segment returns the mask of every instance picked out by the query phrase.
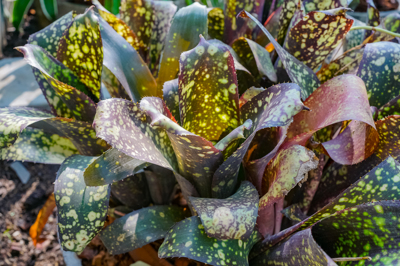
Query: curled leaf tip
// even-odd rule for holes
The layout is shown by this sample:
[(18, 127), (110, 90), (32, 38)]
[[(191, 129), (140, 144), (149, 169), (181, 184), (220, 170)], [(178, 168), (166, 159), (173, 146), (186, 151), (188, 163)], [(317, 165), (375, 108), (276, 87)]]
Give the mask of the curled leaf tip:
[(237, 16), (237, 18), (240, 17), (245, 18), (249, 18), (249, 16), (248, 16), (246, 11), (244, 10), (243, 10), (239, 12)]

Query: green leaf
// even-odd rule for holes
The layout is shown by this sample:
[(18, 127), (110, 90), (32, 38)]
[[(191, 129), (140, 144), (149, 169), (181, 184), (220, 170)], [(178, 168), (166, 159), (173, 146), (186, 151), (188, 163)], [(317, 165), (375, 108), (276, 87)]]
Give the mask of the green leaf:
[[(264, 235), (277, 233), (281, 218), (277, 218), (280, 214), (281, 209), (279, 209), (275, 206), (280, 201), (299, 183), (303, 183), (306, 175), (310, 170), (315, 169), (318, 165), (318, 159), (311, 150), (299, 145), (296, 145), (289, 148), (280, 150), (274, 159), (270, 162), (265, 170), (265, 174), (263, 178), (262, 188), (262, 192), (266, 194), (261, 197), (259, 204), (259, 214), (258, 223), (260, 232)], [(275, 212), (275, 218), (271, 217)]]
[(171, 1), (153, 1), (154, 22), (152, 27), (149, 52), (149, 67), (154, 76), (157, 76), (159, 69), (159, 65), (161, 57), (171, 25), (171, 21), (178, 7)]
[(80, 155), (75, 155), (66, 159), (61, 166), (57, 174), (54, 191), (57, 206), (58, 228), (59, 239), (62, 247), (65, 251), (81, 252), (85, 247), (96, 235), (102, 228), (106, 219), (107, 213), (110, 190), (109, 185), (94, 187), (86, 187), (83, 176), (83, 170), (91, 163), (94, 158)]
[(236, 16), (240, 11), (244, 10), (255, 15), (260, 21), (262, 18), (262, 14), (264, 6), (264, 1), (260, 0), (226, 0), (225, 3), (225, 26), (223, 42), (230, 44), (239, 37), (243, 37), (250, 38), (255, 25), (250, 25), (241, 20), (236, 18)]
[(154, 206), (146, 208), (142, 208), (114, 221), (114, 222), (103, 230), (100, 234), (100, 238), (106, 247), (109, 253), (113, 255), (124, 253), (141, 247), (156, 240), (164, 238), (165, 236), (173, 225), (185, 218), (185, 214), (182, 209), (176, 206)]
[(347, 7), (348, 1), (338, 0), (327, 1), (319, 0), (304, 0), (303, 3), (304, 8), (306, 13), (308, 13), (312, 11), (322, 10), (326, 10), (338, 8), (343, 7)]
[[(279, 17), (279, 29), (276, 41), (279, 45), (283, 45), (291, 20), (297, 8), (297, 2), (294, 0), (284, 0), (282, 6), (281, 5), (282, 9), (280, 12)], [(268, 35), (267, 35), (269, 40), (273, 43)], [(277, 45), (274, 44), (275, 50), (277, 46)], [(261, 25), (259, 27), (262, 29)]]
[(29, 161), (37, 163), (56, 164), (60, 164), (68, 157), (79, 152), (77, 150), (70, 140), (57, 134), (50, 134), (38, 129), (27, 128), (22, 131), (15, 143), (11, 146), (7, 148), (2, 148), (0, 155), (1, 160), (10, 160)]
[(313, 93), (303, 104), (311, 109), (311, 112), (301, 112), (295, 118), (289, 129), (286, 147), (294, 143), (304, 145), (314, 133), (323, 128), (336, 123), (349, 120), (355, 120), (350, 127), (348, 127), (334, 139), (321, 144), (329, 156), (335, 161), (344, 164), (353, 164), (358, 163), (367, 158), (372, 154), (378, 144), (378, 136), (368, 102), (365, 86), (361, 79), (353, 75), (341, 75), (326, 82)]
[(236, 239), (247, 240), (252, 234), (256, 222), (258, 209), (258, 203), (259, 197), (256, 189), (249, 181), (244, 181), (241, 185), (236, 193), (230, 197), (225, 199), (216, 199), (198, 198), (190, 197), (189, 199), (201, 220), (207, 235), (219, 239)]
[(139, 40), (140, 46), (144, 50), (141, 54), (143, 59), (147, 61), (147, 56), (151, 35), (151, 33), (154, 21), (153, 5), (151, 1), (145, 0), (141, 1), (129, 0), (121, 0), (120, 13), (121, 18), (137, 36)]
[[(150, 71), (136, 50), (122, 37), (104, 20), (100, 17), (98, 17), (100, 25), (100, 30), (103, 41), (104, 55), (103, 63), (115, 76), (129, 95), (133, 101), (138, 102), (142, 97), (149, 96), (157, 96), (161, 97), (162, 93), (160, 89), (158, 91), (156, 82)], [(131, 60), (126, 60), (127, 57)]]
[[(193, 49), (182, 54), (180, 58), (179, 91), (180, 115), (182, 125), (186, 130), (203, 137), (211, 141), (218, 141), (224, 137), (230, 131), (239, 126), (239, 104), (238, 87), (233, 58), (228, 50), (223, 46), (218, 46), (209, 43), (202, 37), (199, 44)], [(212, 116), (211, 120), (208, 116)]]
[[(93, 0), (92, 2), (96, 7), (100, 16), (120, 35), (136, 50), (139, 51), (141, 47), (139, 39), (136, 35), (123, 20), (120, 19), (105, 9), (98, 0)], [(119, 1), (113, 0), (111, 1), (115, 2)]]
[(330, 257), (326, 255), (324, 251), (313, 238), (310, 228), (296, 233), (285, 239), (279, 243), (261, 254), (255, 258), (251, 260), (251, 265), (257, 266), (261, 266), (269, 264), (276, 265), (295, 266), (299, 265), (320, 266), (336, 265)]
[(57, 1), (55, 0), (41, 0), (40, 2), (40, 6), (44, 14), (48, 20), (54, 20), (57, 18), (58, 12)]
[[(343, 45), (344, 51), (346, 51), (356, 46), (361, 45), (365, 38), (365, 30), (352, 30), (354, 31), (349, 31), (346, 35), (344, 40), (343, 41)], [(352, 17), (347, 14), (346, 13), (346, 17), (353, 20), (353, 27), (360, 26), (365, 26), (367, 25), (363, 22)]]
[(22, 47), (17, 47), (18, 50), (23, 53), (26, 61), (31, 65), (34, 70), (34, 74), (39, 85), (54, 113), (58, 116), (69, 118), (75, 118), (82, 121), (92, 122), (96, 111), (96, 106), (92, 99), (96, 99), (87, 88), (72, 71), (61, 63), (42, 48), (35, 45), (28, 44)]
[(65, 31), (60, 41), (57, 53), (57, 59), (67, 67), (72, 70), (89, 89), (96, 98), (97, 102), (100, 97), (100, 84), (103, 62), (103, 49), (98, 20), (92, 9), (89, 9), (86, 13), (76, 16), (70, 26)]
[[(339, 212), (313, 226), (312, 231), (315, 241), (332, 257), (361, 257), (368, 256), (372, 258), (372, 261), (365, 260), (358, 263), (360, 265), (397, 265), (400, 259), (398, 244), (398, 240), (400, 233), (398, 229), (400, 225), (398, 218), (400, 214), (399, 201), (382, 201), (356, 206)], [(355, 265), (354, 263), (346, 262), (340, 265)]]
[(162, 88), (162, 87), (165, 82), (176, 78), (179, 71), (179, 58), (182, 52), (192, 49), (198, 44), (200, 39), (198, 35), (202, 34), (207, 37), (207, 8), (197, 3), (192, 4), (192, 5), (179, 9), (177, 13), (175, 14), (169, 31), (165, 41), (165, 45), (162, 57), (160, 61), (160, 65), (158, 77), (158, 86)]
[(146, 180), (146, 176), (142, 170), (141, 172), (111, 184), (111, 192), (112, 196), (116, 198), (120, 202), (124, 205), (134, 210), (149, 206), (151, 200), (149, 188)]
[(245, 241), (239, 240), (220, 240), (208, 237), (205, 232), (202, 224), (200, 218), (193, 216), (182, 221), (175, 225), (168, 233), (158, 252), (160, 258), (184, 257), (212, 265), (228, 265), (249, 266), (247, 257), (252, 247), (259, 239), (258, 232), (254, 230), (249, 240)]
[[(261, 29), (271, 42), (275, 48), (290, 78), (293, 82), (298, 84), (301, 88), (301, 94), (303, 101), (315, 90), (319, 87), (320, 83), (314, 72), (309, 68), (301, 62), (291, 55), (285, 50), (279, 44), (260, 22), (250, 14), (247, 12), (239, 14), (242, 16), (246, 16), (251, 18)], [(292, 3), (294, 6), (294, 2), (289, 2)]]
[(87, 186), (96, 186), (107, 185), (112, 183), (123, 179), (136, 173), (140, 171), (147, 166), (147, 163), (124, 154), (116, 149), (113, 148), (108, 150), (99, 157), (97, 158), (85, 169), (84, 174), (85, 182)]
[(71, 11), (54, 22), (45, 28), (37, 32), (30, 35), (28, 41), (29, 44), (37, 45), (41, 47), (51, 54), (55, 59), (57, 56), (57, 51), (60, 40), (63, 35), (64, 31), (69, 27), (73, 20), (75, 14)]
[(163, 86), (163, 98), (167, 106), (171, 113), (180, 125), (179, 101), (179, 94), (178, 89), (179, 91), (178, 79), (176, 79), (165, 82)]
[[(378, 27), (380, 23), (380, 15), (379, 11), (376, 7), (373, 1), (374, 0), (367, 0), (367, 13), (368, 15), (366, 24), (369, 26), (376, 27)], [(366, 38), (373, 34), (373, 31), (371, 31), (367, 30), (366, 32), (365, 30), (365, 38)]]
[(217, 7), (212, 9), (208, 12), (208, 33), (210, 37), (210, 38), (214, 39), (223, 40), (224, 30), (225, 28), (224, 13), (223, 9)]
[(290, 29), (284, 47), (295, 57), (309, 67), (314, 70), (324, 61), (331, 51), (339, 45), (346, 34), (350, 29), (353, 23), (353, 21), (345, 17), (346, 9), (342, 9), (336, 13), (332, 10), (324, 11), (313, 11), (309, 13)]
[(24, 17), (27, 13), (33, 2), (33, 0), (18, 0), (14, 1), (14, 4), (12, 12), (12, 16), (11, 20), (12, 24), (18, 32), (20, 30), (21, 24), (24, 18)]
[(400, 96), (397, 96), (391, 100), (387, 103), (380, 107), (377, 113), (376, 118), (378, 120), (380, 120), (388, 116), (393, 115), (400, 115)]
[(194, 184), (202, 197), (211, 197), (211, 187), (212, 177), (215, 171), (222, 162), (223, 160), (223, 155), (219, 150), (215, 148), (211, 142), (204, 138), (194, 134), (184, 129), (168, 118), (168, 114), (164, 112), (165, 108), (163, 101), (159, 98), (151, 97), (147, 97), (141, 100), (140, 107), (152, 118), (151, 127), (159, 127), (165, 129), (175, 153), (178, 164), (180, 174)]
[(392, 42), (376, 42), (378, 43), (367, 44), (364, 51), (363, 57), (360, 63), (357, 74), (365, 83), (369, 98), (370, 105), (379, 108), (394, 97), (400, 94), (399, 87), (400, 89), (400, 81), (395, 73), (400, 72), (400, 45)]
[(150, 125), (151, 119), (144, 112), (140, 110), (138, 104), (125, 100), (115, 98), (101, 101), (98, 105), (96, 116), (94, 120), (94, 126), (96, 130), (97, 136), (105, 140), (113, 147), (129, 156), (145, 162), (156, 164), (169, 169), (177, 169), (176, 157), (170, 141), (167, 134), (163, 130), (157, 129), (153, 129)]
[(384, 23), (384, 27), (389, 30), (393, 32), (400, 33), (400, 14), (395, 12), (390, 14), (385, 18)]
[(232, 45), (232, 47), (238, 55), (243, 62), (245, 62), (245, 67), (250, 70), (253, 76), (258, 77), (267, 76), (269, 80), (275, 83), (277, 82), (277, 78), (275, 70), (273, 65), (271, 61), (269, 52), (263, 47), (256, 43), (248, 39), (241, 37), (235, 41)]

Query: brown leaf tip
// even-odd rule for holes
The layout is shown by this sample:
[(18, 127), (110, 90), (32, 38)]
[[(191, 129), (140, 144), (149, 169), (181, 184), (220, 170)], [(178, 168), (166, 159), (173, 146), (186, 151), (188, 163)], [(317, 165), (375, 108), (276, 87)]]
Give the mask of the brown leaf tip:
[(240, 17), (245, 18), (249, 18), (249, 17), (246, 12), (247, 11), (243, 10), (239, 12), (237, 16), (237, 18)]

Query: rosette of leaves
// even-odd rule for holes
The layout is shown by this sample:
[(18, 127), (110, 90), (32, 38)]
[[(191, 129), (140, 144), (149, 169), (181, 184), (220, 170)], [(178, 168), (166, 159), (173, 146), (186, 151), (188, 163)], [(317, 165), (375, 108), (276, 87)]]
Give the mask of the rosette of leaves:
[[(52, 114), (23, 109), (7, 111), (1, 143), (15, 146), (19, 132), (29, 126), (35, 130), (56, 120), (92, 122), (97, 137), (113, 147), (103, 153), (80, 150), (63, 128), (56, 128), (58, 133), (70, 139), (80, 153), (66, 159), (59, 170), (55, 185), (60, 241), (64, 250), (80, 252), (97, 233), (112, 254), (123, 253), (164, 238), (158, 253), (162, 258), (185, 257), (213, 265), (249, 265), (262, 265), (269, 263), (295, 265), (334, 265), (335, 261), (361, 260), (365, 264), (397, 263), (396, 231), (398, 166), (398, 113), (398, 44), (362, 33), (362, 45), (348, 52), (359, 51), (355, 63), (343, 58), (342, 63), (352, 65), (355, 75), (320, 74), (329, 61), (335, 62), (335, 54), (355, 23), (345, 15), (347, 4), (334, 0), (328, 5), (322, 1), (278, 1), (269, 6), (262, 1), (227, 1), (224, 9), (209, 9), (197, 3), (178, 10), (171, 2), (121, 1), (120, 20), (96, 3), (98, 14), (92, 10), (75, 17), (71, 14), (31, 38), (31, 44), (23, 48), (27, 58), (37, 71), (36, 76), (52, 108)], [(114, 213), (127, 214), (103, 229), (111, 189)], [(114, 99), (100, 100), (99, 86), (102, 82)], [(396, 16), (385, 21), (388, 30), (396, 27)], [(376, 13), (371, 5), (370, 25), (377, 25)], [(242, 9), (253, 22), (236, 16)], [(183, 194), (178, 205), (172, 198)], [(269, 16), (264, 26), (257, 20)], [(76, 100), (86, 96), (93, 102)], [(99, 36), (94, 43), (92, 36)]]

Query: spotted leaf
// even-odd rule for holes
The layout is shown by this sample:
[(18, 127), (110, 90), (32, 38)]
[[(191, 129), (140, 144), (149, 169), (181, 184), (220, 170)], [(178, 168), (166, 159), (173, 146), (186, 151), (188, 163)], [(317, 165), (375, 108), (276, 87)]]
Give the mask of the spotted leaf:
[(400, 33), (400, 14), (394, 12), (394, 13), (389, 14), (385, 19), (384, 22), (384, 27), (390, 31), (398, 33)]
[(163, 243), (158, 251), (159, 257), (163, 258), (180, 257), (184, 257), (212, 265), (228, 265), (249, 266), (247, 257), (252, 247), (259, 239), (258, 233), (255, 230), (247, 241), (233, 239), (225, 240), (220, 240), (208, 237), (206, 233), (199, 217), (193, 216), (178, 223), (168, 232)]
[[(193, 49), (182, 54), (180, 59), (179, 92), (180, 115), (182, 126), (189, 131), (199, 135), (211, 141), (218, 141), (225, 135), (239, 125), (239, 120), (238, 87), (235, 69), (233, 59), (228, 50), (224, 47), (208, 43), (204, 38), (201, 38), (200, 43)], [(205, 114), (211, 115), (211, 118), (206, 117)]]
[(175, 206), (151, 206), (153, 207), (143, 208), (128, 214), (123, 217), (116, 220), (110, 225), (103, 230), (100, 234), (100, 238), (108, 250), (112, 255), (124, 253), (141, 247), (156, 240), (164, 238), (173, 225), (185, 218), (185, 214), (182, 208)]
[(63, 34), (57, 51), (57, 60), (73, 71), (88, 88), (96, 98), (97, 102), (100, 97), (100, 83), (103, 61), (103, 49), (99, 26), (97, 17), (91, 9), (84, 14), (76, 16), (73, 21)]
[(275, 48), (290, 78), (293, 82), (298, 84), (301, 88), (301, 96), (304, 101), (320, 84), (319, 80), (313, 71), (297, 59), (291, 55), (285, 50), (279, 44), (260, 22), (257, 21), (252, 15), (247, 12), (243, 12), (239, 15), (250, 17), (261, 29), (271, 42)]
[(232, 47), (243, 62), (245, 62), (245, 67), (250, 70), (253, 76), (258, 77), (267, 76), (269, 80), (273, 82), (277, 82), (277, 76), (270, 58), (270, 54), (266, 49), (255, 42), (245, 38), (238, 38), (232, 45)]
[[(346, 35), (344, 40), (343, 41), (343, 47), (344, 51), (346, 51), (359, 45), (364, 41), (365, 37), (365, 30), (361, 29), (363, 30), (357, 30), (349, 31)], [(347, 14), (346, 13), (346, 17), (353, 20), (353, 27), (360, 26), (365, 26), (367, 25), (363, 22), (352, 17)]]
[[(368, 13), (367, 21), (367, 25), (370, 26), (375, 27), (379, 26), (380, 22), (380, 15), (379, 11), (376, 7), (373, 1), (374, 0), (367, 0), (367, 15)], [(366, 31), (365, 32), (365, 38), (366, 38), (373, 34), (373, 31), (368, 30)]]
[(169, 169), (176, 169), (176, 158), (167, 134), (163, 130), (157, 129), (153, 129), (150, 125), (151, 119), (140, 109), (138, 105), (129, 101), (115, 98), (102, 101), (98, 104), (96, 116), (94, 120), (94, 125), (98, 137), (103, 139), (108, 142), (111, 146), (115, 148), (129, 156), (139, 160), (159, 165)]
[(149, 56), (149, 67), (154, 76), (157, 76), (159, 69), (159, 65), (161, 58), (162, 51), (166, 42), (165, 42), (168, 35), (169, 30), (171, 26), (171, 21), (177, 9), (176, 5), (169, 1), (153, 1), (154, 22), (152, 27), (150, 43)]
[(258, 88), (252, 87), (247, 90), (240, 96), (239, 102), (239, 106), (241, 109), (241, 107), (255, 96), (264, 91), (266, 89), (262, 88)]
[(37, 163), (56, 164), (60, 164), (68, 157), (79, 152), (77, 150), (70, 140), (57, 134), (51, 134), (38, 129), (26, 128), (21, 133), (15, 143), (11, 147), (1, 149), (0, 158), (3, 160), (9, 160), (28, 161)]
[(85, 169), (84, 174), (85, 182), (87, 186), (96, 186), (107, 185), (117, 181), (121, 180), (138, 172), (147, 166), (147, 164), (141, 160), (135, 159), (121, 152), (116, 149), (110, 149), (97, 158)]
[(161, 88), (165, 82), (177, 78), (179, 70), (179, 59), (182, 52), (192, 49), (198, 44), (200, 39), (198, 35), (202, 34), (207, 37), (207, 10), (205, 6), (203, 6), (196, 2), (189, 6), (182, 8), (175, 14), (169, 31), (165, 41), (165, 45), (162, 58), (160, 61), (160, 65), (158, 77), (158, 84)]
[(268, 264), (293, 266), (300, 265), (321, 266), (336, 265), (333, 261), (324, 251), (313, 238), (310, 228), (305, 230), (301, 231), (294, 234), (285, 239), (278, 244), (264, 252), (255, 258), (251, 260), (251, 265), (259, 266)]
[(310, 211), (314, 212), (323, 207), (327, 204), (342, 191), (358, 180), (362, 176), (366, 174), (374, 167), (383, 161), (386, 157), (390, 155), (396, 158), (400, 155), (399, 151), (398, 134), (400, 122), (400, 116), (390, 116), (376, 122), (376, 127), (379, 134), (380, 141), (376, 149), (375, 153), (359, 164), (351, 165), (341, 165), (337, 163), (334, 163), (325, 170), (311, 206)]
[(55, 182), (54, 194), (56, 199), (58, 222), (58, 232), (61, 245), (65, 251), (81, 252), (85, 247), (96, 235), (103, 227), (107, 214), (110, 189), (108, 185), (95, 187), (87, 187), (84, 181), (83, 170), (93, 161), (94, 157), (90, 157), (78, 155), (74, 155), (66, 159), (61, 166), (57, 174), (57, 178)]
[(312, 69), (316, 69), (326, 58), (332, 50), (336, 48), (349, 30), (353, 23), (353, 21), (345, 17), (345, 10), (344, 8), (343, 13), (335, 14), (329, 11), (312, 11), (305, 16), (293, 27), (290, 30), (284, 47), (299, 60)]
[(37, 32), (30, 35), (28, 41), (29, 44), (37, 45), (41, 47), (51, 54), (55, 59), (57, 56), (57, 51), (60, 40), (65, 30), (69, 27), (73, 20), (75, 16), (74, 12), (71, 11), (60, 18), (45, 28)]
[(224, 11), (220, 8), (217, 7), (212, 9), (208, 12), (208, 33), (210, 37), (214, 39), (223, 40), (224, 31), (225, 27), (225, 22)]
[(69, 118), (73, 117), (78, 120), (92, 122), (95, 114), (96, 106), (92, 99), (96, 99), (87, 88), (72, 71), (49, 54), (42, 48), (35, 45), (28, 44), (22, 47), (18, 47), (17, 49), (24, 54), (24, 59), (32, 66), (37, 81), (48, 102), (52, 108), (53, 112), (59, 116)]
[[(370, 156), (378, 145), (378, 134), (375, 128), (368, 102), (365, 86), (361, 79), (353, 75), (343, 75), (334, 78), (326, 82), (305, 101), (304, 105), (311, 109), (311, 112), (302, 112), (294, 117), (294, 121), (291, 125), (288, 132), (288, 139), (287, 143), (295, 143), (304, 145), (315, 132), (329, 125), (343, 121), (351, 120), (355, 120), (352, 126), (345, 130), (334, 139), (321, 144), (328, 154), (333, 160), (343, 164), (354, 164), (359, 162)], [(365, 134), (365, 139), (358, 136)], [(321, 106), (321, 102), (326, 103)]]
[[(293, 0), (284, 0), (282, 4), (282, 10), (280, 11), (279, 18), (279, 29), (277, 37), (277, 42), (279, 45), (283, 45), (285, 38), (286, 37), (288, 28), (292, 18), (296, 10), (297, 5), (297, 1)], [(271, 40), (269, 36), (267, 35), (270, 40), (273, 44), (276, 50), (276, 45)], [(261, 25), (260, 28), (262, 29)]]
[(379, 120), (380, 120), (388, 116), (393, 115), (400, 115), (400, 96), (398, 96), (394, 98), (387, 103), (380, 107), (378, 111), (377, 110), (376, 119)]
[(308, 13), (312, 11), (334, 9), (342, 7), (347, 7), (348, 2), (347, 1), (339, 0), (324, 1), (322, 0), (304, 0), (303, 3), (304, 8), (306, 13)]
[[(259, 206), (259, 214), (258, 223), (260, 232), (264, 235), (271, 234), (278, 231), (276, 226), (280, 226), (280, 221), (279, 216), (282, 209), (278, 209), (275, 205), (279, 204), (279, 201), (283, 200), (285, 195), (299, 183), (301, 184), (309, 171), (316, 168), (318, 164), (318, 160), (313, 152), (300, 145), (297, 145), (280, 151), (272, 161), (268, 165), (263, 178), (262, 188), (262, 192), (266, 194), (260, 199)], [(276, 214), (275, 217), (266, 217), (272, 215)]]
[(176, 79), (165, 82), (163, 88), (163, 98), (167, 106), (171, 113), (178, 122), (180, 124), (179, 102), (179, 94), (178, 89), (179, 91), (178, 79)]
[[(110, 26), (105, 20), (100, 17), (98, 17), (100, 28), (101, 36), (103, 40), (104, 56), (103, 65), (112, 72), (124, 88), (131, 98), (133, 100), (137, 102), (143, 97), (148, 96), (161, 96), (161, 90), (158, 90), (156, 82), (150, 71), (140, 56), (134, 48)], [(127, 57), (131, 60), (126, 60)]]
[(236, 193), (230, 197), (225, 199), (210, 199), (189, 197), (190, 201), (201, 220), (207, 235), (219, 239), (236, 239), (247, 240), (252, 234), (257, 219), (258, 203), (258, 193), (254, 186), (249, 181), (244, 181)]
[(250, 25), (241, 20), (237, 20), (236, 16), (240, 11), (244, 10), (254, 15), (260, 20), (262, 19), (262, 14), (264, 5), (264, 1), (258, 0), (226, 0), (225, 3), (225, 18), (224, 25), (225, 23), (224, 38), (224, 42), (229, 44), (239, 37), (243, 36), (248, 38), (251, 37), (252, 32), (254, 28), (254, 25)]
[(357, 74), (365, 83), (369, 98), (370, 105), (378, 108), (380, 107), (394, 97), (400, 94), (399, 88), (400, 86), (400, 81), (397, 74), (400, 72), (400, 45), (392, 42), (376, 42), (378, 43), (367, 44), (358, 70)]
[(96, 0), (92, 1), (92, 2), (96, 7), (100, 16), (120, 35), (136, 50), (140, 50), (141, 47), (139, 39), (136, 35), (126, 23), (121, 19), (117, 17), (102, 6), (100, 2)]
[(154, 20), (153, 6), (151, 1), (145, 0), (141, 1), (127, 0), (121, 0), (120, 13), (121, 20), (125, 22), (129, 27), (137, 36), (139, 40), (139, 44), (143, 49), (143, 53), (141, 54), (144, 60), (146, 60), (151, 36), (151, 31), (153, 26)]
[[(381, 201), (357, 206), (343, 210), (313, 226), (312, 233), (316, 241), (326, 253), (332, 257), (361, 257), (368, 256), (372, 258), (372, 261), (367, 260), (361, 261), (357, 264), (368, 265), (396, 265), (400, 260), (398, 248), (399, 229), (399, 221), (397, 217), (400, 215), (399, 205), (399, 201)], [(345, 262), (340, 265), (354, 265), (354, 262)]]

